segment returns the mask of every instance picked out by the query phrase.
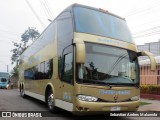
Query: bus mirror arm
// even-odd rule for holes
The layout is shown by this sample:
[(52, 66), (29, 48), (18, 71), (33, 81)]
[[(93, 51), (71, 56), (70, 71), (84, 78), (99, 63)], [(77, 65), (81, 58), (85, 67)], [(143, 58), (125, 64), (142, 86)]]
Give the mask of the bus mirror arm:
[(148, 56), (149, 60), (150, 58), (151, 66), (151, 70), (154, 71), (156, 70), (156, 61), (154, 57), (151, 53), (146, 51), (141, 51), (143, 52), (138, 52), (137, 54), (138, 58), (140, 56)]

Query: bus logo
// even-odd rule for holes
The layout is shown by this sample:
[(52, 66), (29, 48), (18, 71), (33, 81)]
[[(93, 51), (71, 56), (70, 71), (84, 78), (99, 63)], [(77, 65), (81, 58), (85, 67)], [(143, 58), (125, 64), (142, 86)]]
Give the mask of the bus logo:
[(118, 95), (116, 94), (114, 97), (115, 102), (118, 98)]

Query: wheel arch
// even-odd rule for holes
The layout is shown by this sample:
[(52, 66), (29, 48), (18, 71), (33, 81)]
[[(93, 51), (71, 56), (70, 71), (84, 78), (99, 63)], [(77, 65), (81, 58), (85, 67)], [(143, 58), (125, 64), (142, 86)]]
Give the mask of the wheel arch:
[(54, 97), (55, 95), (55, 90), (52, 84), (53, 83), (48, 83), (45, 90), (45, 101), (47, 104), (47, 94), (50, 89), (52, 90)]

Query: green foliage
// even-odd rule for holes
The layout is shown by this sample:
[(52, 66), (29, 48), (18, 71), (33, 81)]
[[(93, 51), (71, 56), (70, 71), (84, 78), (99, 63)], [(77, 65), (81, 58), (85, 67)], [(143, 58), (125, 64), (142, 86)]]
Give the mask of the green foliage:
[(11, 75), (16, 77), (17, 75), (18, 77), (18, 65), (16, 65), (11, 72)]
[(18, 64), (20, 60), (20, 56), (25, 50), (25, 48), (26, 50), (28, 46), (27, 45), (28, 41), (31, 40), (32, 42), (38, 38), (40, 34), (39, 33), (35, 28), (31, 28), (29, 27), (21, 36), (21, 41), (20, 43), (14, 42), (13, 43), (13, 44), (15, 48), (11, 50), (12, 54), (11, 58), (11, 62), (12, 64), (16, 63), (16, 65), (11, 72), (12, 76), (18, 76)]
[(160, 85), (142, 85), (140, 86), (141, 92), (141, 93), (150, 94), (160, 94)]
[(17, 65), (19, 62), (20, 56), (27, 47), (23, 45), (21, 44), (23, 43), (19, 43), (19, 44), (15, 42), (12, 42), (15, 47), (15, 48), (10, 51), (13, 53), (11, 57), (12, 64), (14, 64), (16, 61)]
[(152, 103), (144, 102), (140, 102), (140, 105), (147, 105)]
[(32, 40), (32, 42), (37, 38), (38, 38), (40, 34), (39, 33), (35, 28), (30, 28), (29, 26), (28, 30), (25, 30), (25, 31), (21, 36), (22, 39), (20, 40), (24, 43), (26, 43), (30, 40)]
[(11, 59), (11, 63), (14, 64), (14, 63), (18, 64), (20, 60), (20, 56), (25, 50), (25, 48), (26, 50), (28, 46), (27, 45), (28, 41), (31, 40), (32, 42), (39, 37), (40, 34), (39, 33), (35, 28), (30, 28), (30, 27), (26, 30), (25, 31), (21, 36), (21, 42), (20, 43), (14, 42), (13, 43), (13, 44), (15, 48), (11, 50), (12, 54)]

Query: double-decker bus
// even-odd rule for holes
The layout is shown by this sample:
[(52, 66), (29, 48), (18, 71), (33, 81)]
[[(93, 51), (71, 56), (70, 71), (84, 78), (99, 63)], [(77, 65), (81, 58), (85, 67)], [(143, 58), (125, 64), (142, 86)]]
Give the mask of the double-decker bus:
[(137, 52), (135, 43), (127, 26), (125, 19), (104, 10), (77, 4), (73, 4), (60, 13), (45, 30), (40, 36), (21, 56), (19, 68), (19, 87), (21, 96), (23, 97), (27, 95), (46, 102), (50, 111), (55, 111), (57, 107), (71, 112), (108, 111), (133, 111), (137, 110), (140, 104), (140, 87), (139, 89), (140, 80), (138, 58), (140, 56), (147, 56), (150, 58), (151, 66), (151, 70), (155, 70), (155, 60), (149, 52)]

